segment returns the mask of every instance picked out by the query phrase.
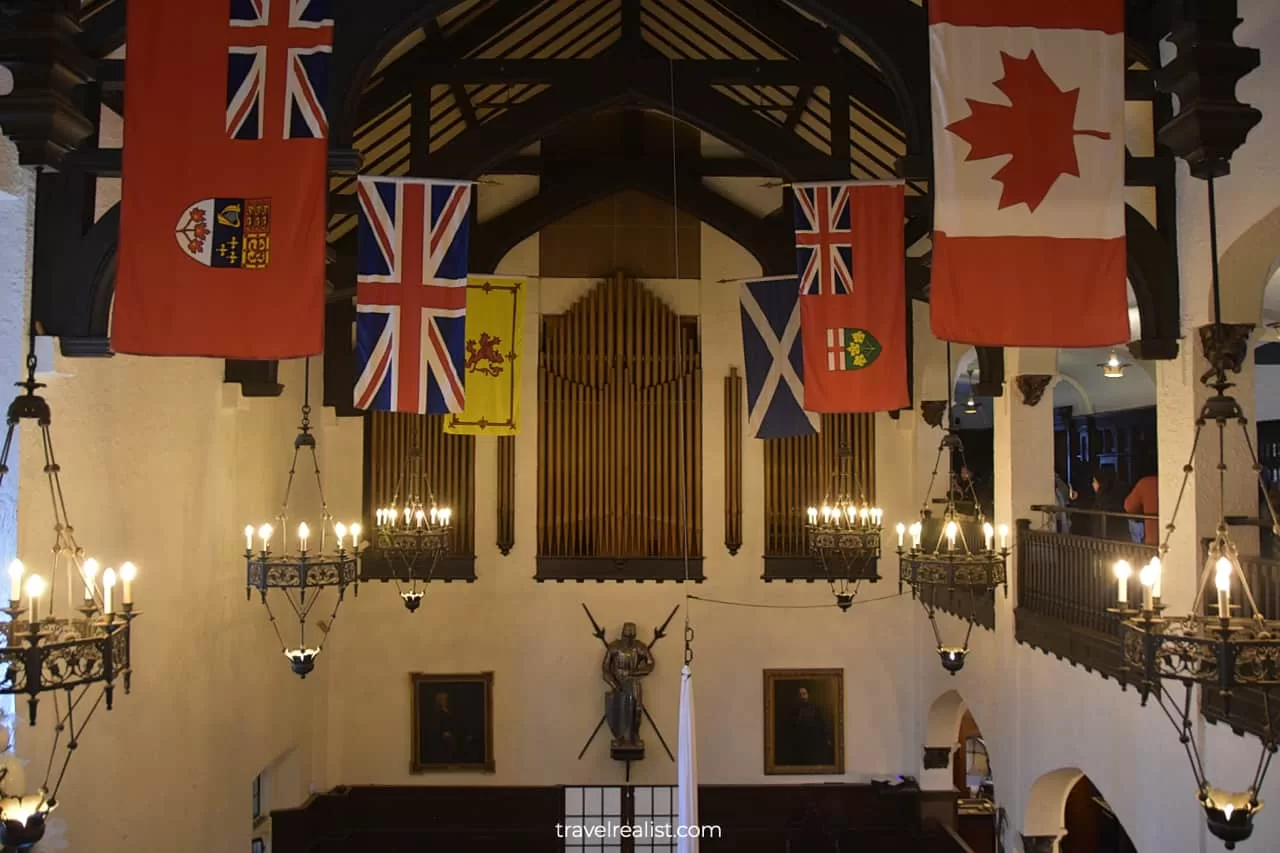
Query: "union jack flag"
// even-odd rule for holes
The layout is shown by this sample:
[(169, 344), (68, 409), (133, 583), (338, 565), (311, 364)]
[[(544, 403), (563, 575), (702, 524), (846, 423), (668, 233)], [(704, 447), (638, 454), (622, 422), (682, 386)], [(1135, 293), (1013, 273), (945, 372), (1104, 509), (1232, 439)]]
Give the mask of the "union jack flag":
[(465, 315), (471, 185), (466, 183), (361, 176), (356, 187), (360, 205), (358, 243), (355, 407), (362, 409), (430, 414), (458, 413), (464, 409)]
[(850, 223), (849, 184), (801, 184), (794, 187), (795, 233), (800, 295), (839, 295), (851, 293), (853, 288), (853, 238)]
[(333, 32), (332, 0), (230, 0), (230, 20), (234, 43), (228, 49), (227, 94), (225, 119), (228, 136), (237, 140), (327, 138), (328, 128), (325, 106)]

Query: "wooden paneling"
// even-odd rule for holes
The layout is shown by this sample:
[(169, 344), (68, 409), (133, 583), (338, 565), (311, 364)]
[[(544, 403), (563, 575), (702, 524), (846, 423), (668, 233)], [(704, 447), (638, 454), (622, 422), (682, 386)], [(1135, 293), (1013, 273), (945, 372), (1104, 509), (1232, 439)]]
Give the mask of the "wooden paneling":
[[(275, 853), (345, 853), (352, 850), (413, 851), (561, 853), (566, 842), (556, 834), (556, 824), (564, 824), (564, 791), (561, 787), (435, 786), (347, 786), (311, 798), (303, 807), (272, 812), (272, 845)], [(934, 850), (921, 830), (921, 792), (913, 786), (888, 787), (876, 784), (799, 784), (791, 785), (699, 786), (699, 824), (720, 826), (720, 838), (701, 838), (701, 849), (707, 852), (772, 853), (788, 850), (812, 853), (829, 850), (887, 853)]]
[(414, 490), (424, 498), (433, 497), (437, 504), (453, 509), (454, 529), (448, 553), (455, 556), (473, 556), (475, 523), (474, 436), (444, 434), (443, 417), (399, 413), (371, 412), (365, 418), (365, 466), (364, 517), (372, 521), (375, 508), (390, 505), (402, 476), (410, 477), (410, 453), (416, 449), (422, 454), (422, 481)]
[(743, 380), (736, 367), (731, 367), (729, 374), (725, 379), (724, 440), (725, 544), (730, 555), (736, 555), (742, 544), (743, 497), (742, 493), (743, 413)]
[[(599, 284), (563, 315), (544, 317), (539, 366), (538, 529), (539, 578), (560, 580), (573, 579), (593, 560), (604, 560), (598, 577), (626, 579), (634, 568), (641, 578), (645, 559), (701, 558), (702, 550), (701, 365), (696, 321), (679, 317), (639, 283), (620, 275)], [(558, 567), (544, 577), (542, 565)]]
[[(833, 476), (839, 465), (852, 466), (855, 495), (875, 503), (875, 437), (874, 416), (869, 414), (823, 414), (818, 434), (801, 438), (765, 440), (763, 482), (765, 535), (764, 580), (828, 580), (820, 562), (809, 556), (806, 538), (806, 509), (820, 505), (834, 487)], [(853, 459), (840, 461), (841, 448), (847, 448)]]

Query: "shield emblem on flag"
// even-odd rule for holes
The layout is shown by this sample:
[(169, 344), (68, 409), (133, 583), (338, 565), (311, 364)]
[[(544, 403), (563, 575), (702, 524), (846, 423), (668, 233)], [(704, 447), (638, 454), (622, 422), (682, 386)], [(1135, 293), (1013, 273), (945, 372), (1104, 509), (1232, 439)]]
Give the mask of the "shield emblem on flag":
[(205, 266), (216, 268), (265, 269), (269, 263), (271, 211), (271, 199), (206, 198), (189, 205), (178, 218), (175, 234), (178, 245), (187, 256)]
[(866, 368), (878, 358), (882, 349), (880, 343), (866, 329), (850, 328), (828, 329), (828, 351), (829, 369), (838, 371), (859, 370)]

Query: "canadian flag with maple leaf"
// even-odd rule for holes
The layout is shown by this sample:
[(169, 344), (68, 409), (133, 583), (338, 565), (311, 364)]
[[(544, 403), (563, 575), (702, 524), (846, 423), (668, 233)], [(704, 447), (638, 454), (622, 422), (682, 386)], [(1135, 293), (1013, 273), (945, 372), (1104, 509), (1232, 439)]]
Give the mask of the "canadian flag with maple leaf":
[(1099, 347), (1126, 342), (1129, 335), (1126, 283), (1124, 172), (1124, 5), (1122, 0), (1073, 0), (1069, 4), (1020, 0), (931, 0), (929, 7), (932, 68), (935, 218), (930, 300), (933, 332), (941, 339), (979, 345), (1046, 347)]

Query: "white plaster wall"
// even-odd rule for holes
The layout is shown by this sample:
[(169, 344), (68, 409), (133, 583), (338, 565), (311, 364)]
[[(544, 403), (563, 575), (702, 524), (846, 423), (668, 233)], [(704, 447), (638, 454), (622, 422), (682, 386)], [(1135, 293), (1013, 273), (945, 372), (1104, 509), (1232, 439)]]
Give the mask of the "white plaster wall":
[[(243, 524), (266, 518), (278, 507), (289, 462), (300, 375), (295, 365), (285, 365), (286, 397), (245, 402), (235, 386), (223, 386), (221, 361), (118, 357), (99, 360), (57, 360), (61, 377), (50, 379), (46, 394), (55, 414), (52, 429), (70, 515), (82, 547), (108, 566), (130, 559), (138, 565), (132, 695), (117, 695), (115, 711), (100, 711), (86, 731), (61, 792), (56, 819), (65, 822), (71, 850), (162, 850), (243, 851), (250, 837), (252, 778), (291, 748), (299, 753), (290, 790), (275, 790), (277, 807), (299, 804), (309, 793), (312, 720), (325, 698), (325, 670), (302, 682), (289, 671), (260, 603), (244, 598)], [(52, 517), (36, 433), (23, 430), (19, 519), (19, 548), (35, 571), (52, 541)], [(52, 719), (52, 701), (41, 703), (42, 725), (18, 730), (20, 756), (41, 764)]]

